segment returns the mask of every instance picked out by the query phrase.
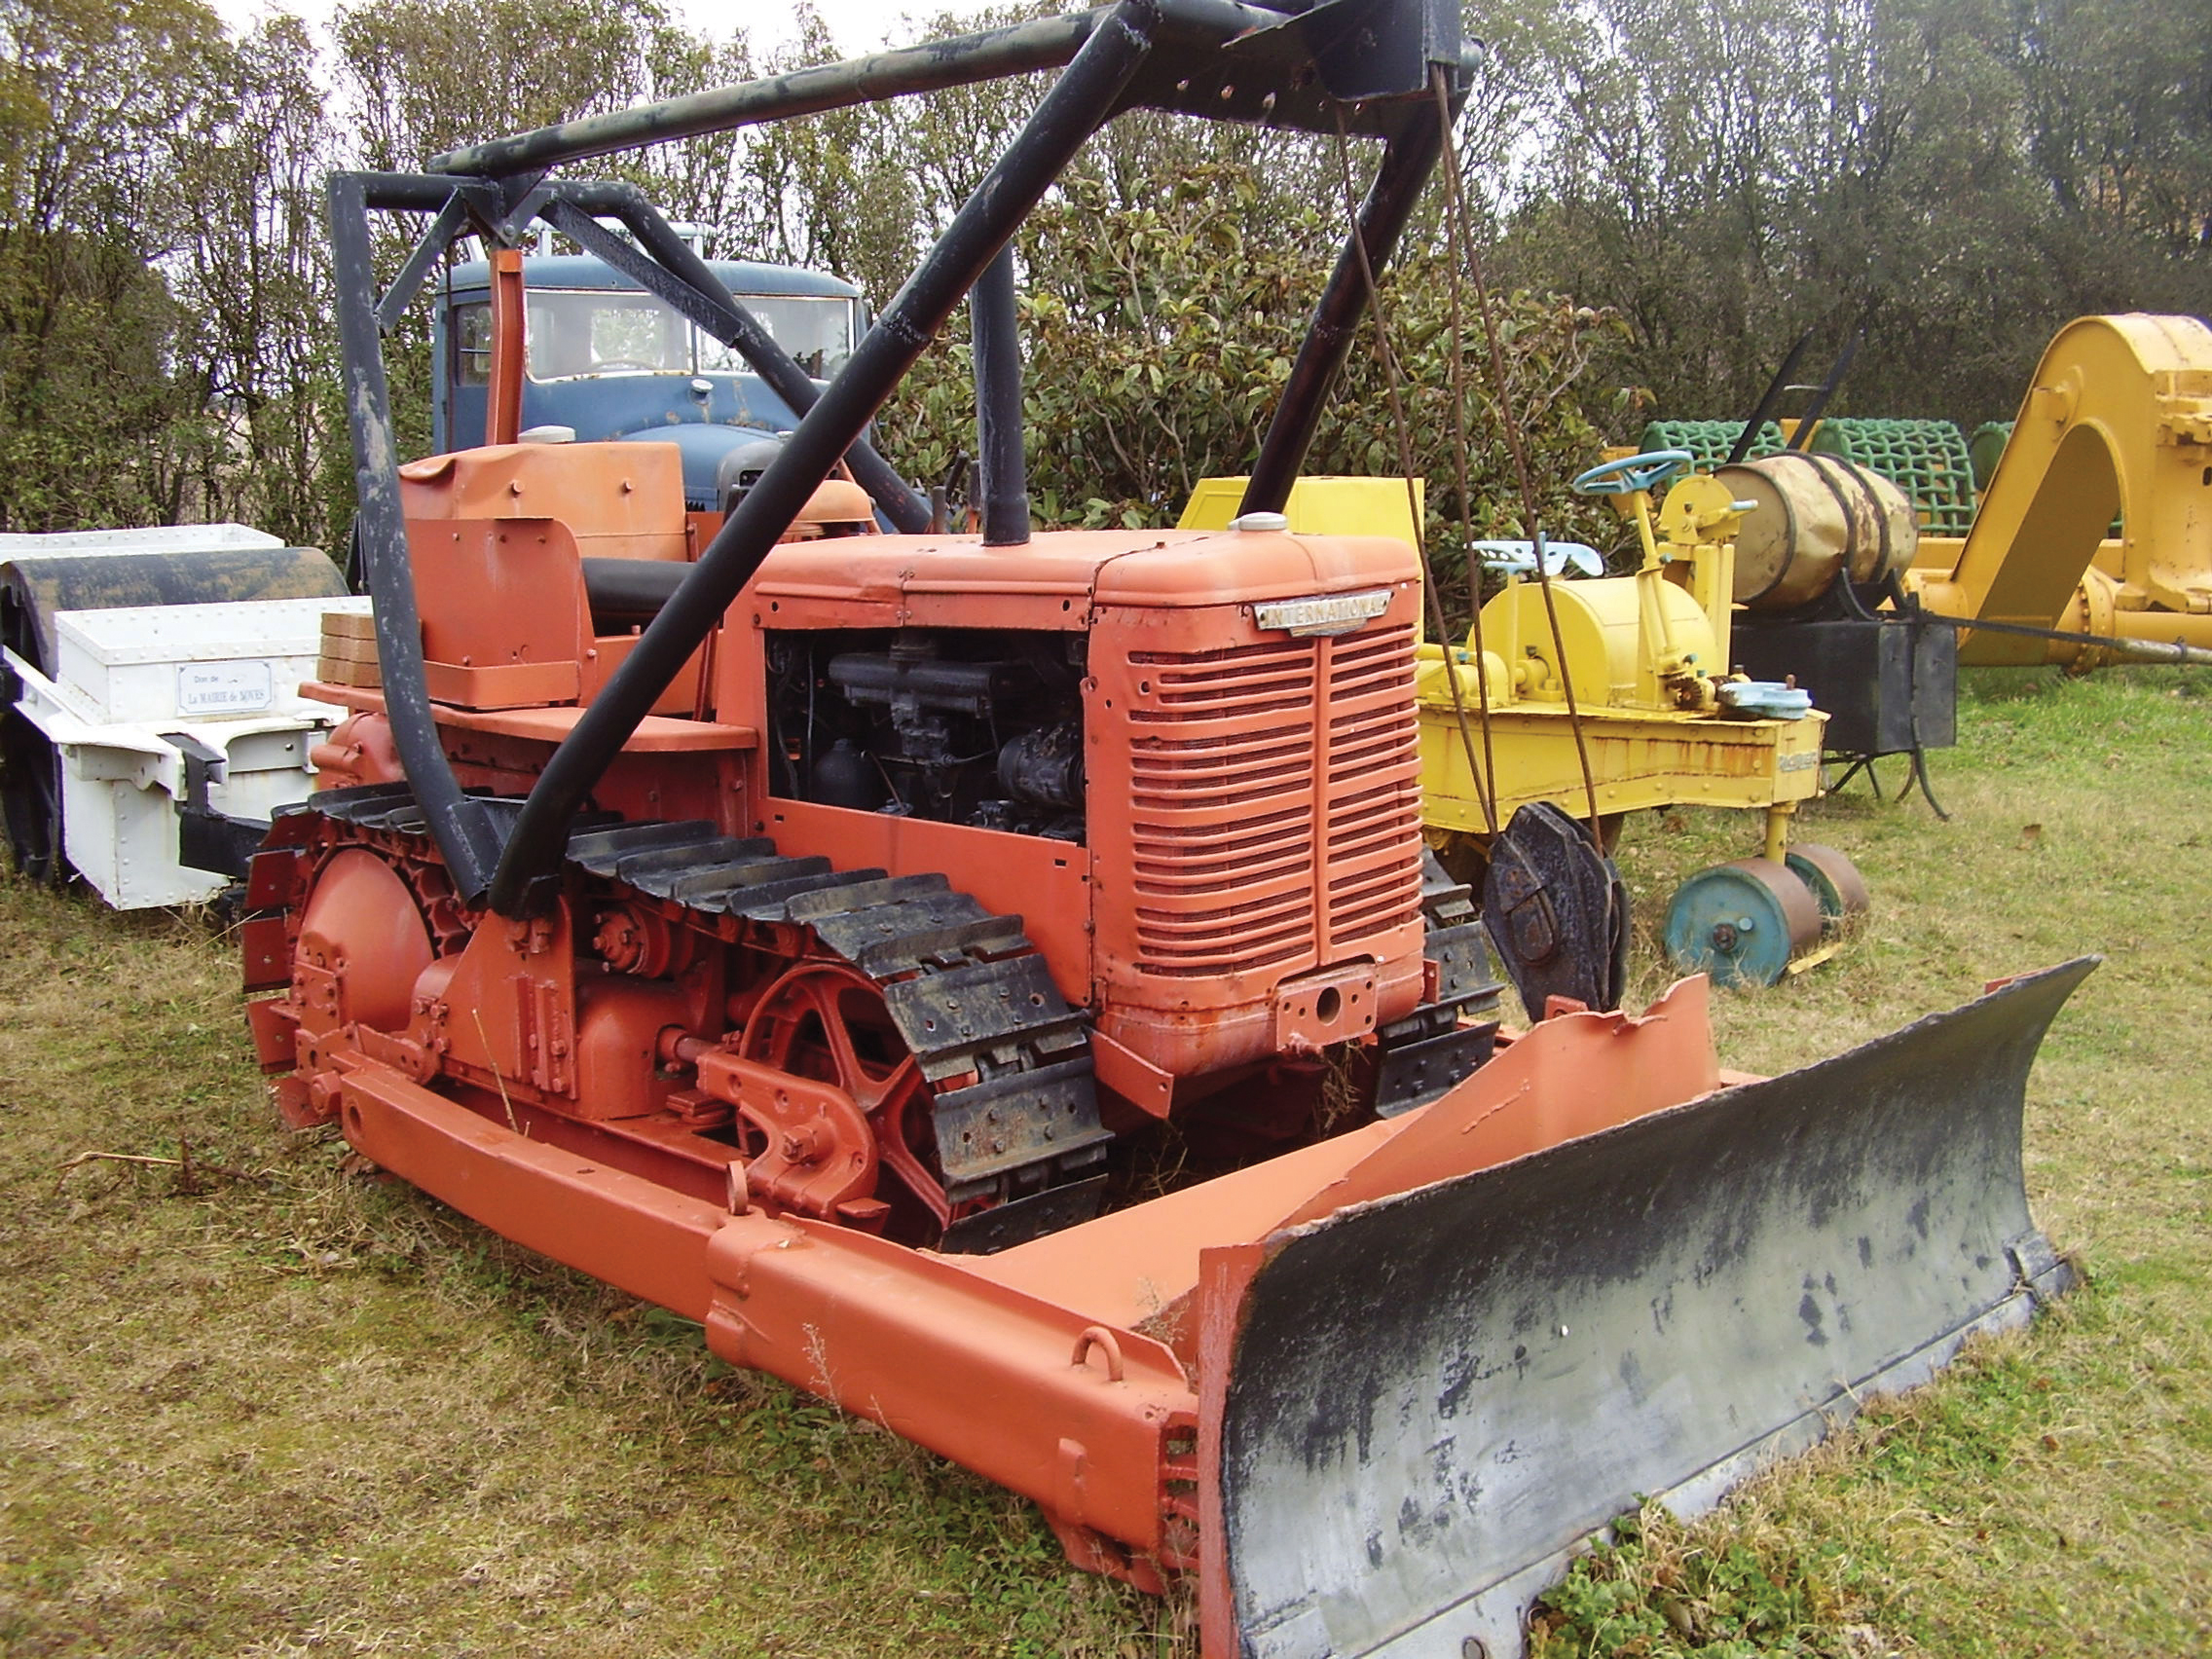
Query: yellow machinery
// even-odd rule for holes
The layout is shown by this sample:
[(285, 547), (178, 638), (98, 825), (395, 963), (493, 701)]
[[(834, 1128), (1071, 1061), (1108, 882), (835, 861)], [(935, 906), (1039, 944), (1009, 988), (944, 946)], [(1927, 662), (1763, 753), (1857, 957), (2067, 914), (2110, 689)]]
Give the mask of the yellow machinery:
[[(1963, 539), (1924, 536), (1906, 583), (1927, 608), (1944, 616), (2142, 643), (2143, 649), (1975, 630), (1961, 639), (1960, 662), (1971, 665), (2062, 663), (2083, 670), (2104, 662), (2175, 656), (2159, 645), (2212, 648), (2212, 329), (2194, 317), (2137, 314), (2082, 317), (2063, 328), (2045, 352), (1969, 534)], [(2117, 513), (2121, 535), (2107, 538)]]
[[(1614, 460), (1576, 480), (1577, 487), (1609, 495), (1638, 534), (1642, 555), (1635, 575), (1550, 581), (1558, 636), (1524, 544), (1484, 543), (1506, 585), (1483, 607), (1481, 627), (1456, 647), (1423, 642), (1417, 660), (1425, 826), (1447, 868), (1462, 879), (1482, 880), (1495, 836), (1522, 808), (1545, 803), (1585, 819), (1595, 796), (1600, 843), (1609, 846), (1626, 812), (1679, 803), (1758, 809), (1766, 815), (1760, 856), (1698, 873), (1675, 895), (1665, 928), (1670, 954), (1721, 979), (1769, 982), (1827, 956), (1839, 919), (1865, 904), (1864, 885), (1840, 852), (1788, 840), (1789, 815), (1820, 791), (1824, 719), (1797, 688), (1751, 682), (1729, 672), (1734, 546), (1744, 512), (1727, 486), (1706, 475), (1677, 478), (1654, 513), (1651, 493), (1688, 464), (1680, 451)], [(1404, 479), (1302, 479), (1286, 507), (1293, 531), (1357, 530), (1411, 538), (1412, 517)], [(1236, 510), (1242, 479), (1207, 479), (1192, 497), (1183, 528), (1224, 528)], [(1514, 944), (1498, 940), (1511, 970)]]
[[(1298, 535), (1383, 535), (1416, 545), (1415, 514), (1425, 507), (1425, 481), (1414, 479), (1410, 493), (1405, 478), (1307, 476), (1294, 481), (1285, 511), (1291, 526)], [(1247, 480), (1242, 477), (1207, 477), (1198, 481), (1185, 508), (1178, 528), (1225, 529), (1237, 514)]]

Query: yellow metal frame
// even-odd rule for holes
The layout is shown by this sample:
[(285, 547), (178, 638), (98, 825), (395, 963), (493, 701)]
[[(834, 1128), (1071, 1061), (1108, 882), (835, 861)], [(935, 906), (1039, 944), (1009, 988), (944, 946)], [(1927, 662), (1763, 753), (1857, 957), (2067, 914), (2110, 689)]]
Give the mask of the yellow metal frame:
[[(1415, 479), (1410, 508), (1406, 479), (1399, 477), (1310, 476), (1294, 481), (1285, 512), (1295, 534), (1325, 535), (1384, 535), (1413, 544), (1416, 540), (1414, 511), (1425, 510), (1425, 481)], [(1177, 528), (1215, 530), (1226, 529), (1238, 510), (1247, 481), (1244, 477), (1208, 477), (1198, 482)]]
[[(1582, 711), (1583, 734), (1602, 816), (1684, 804), (1778, 810), (1778, 827), (1797, 803), (1819, 794), (1823, 715), (1794, 719), (1725, 719), (1689, 714), (1600, 708)], [(1497, 770), (1496, 813), (1501, 824), (1521, 805), (1546, 799), (1580, 817), (1587, 811), (1579, 766), (1565, 706), (1518, 704), (1491, 711), (1491, 745)], [(1483, 835), (1488, 830), (1447, 690), (1438, 701), (1425, 687), (1442, 680), (1425, 677), (1420, 718), (1424, 818), (1433, 835)], [(1778, 843), (1767, 854), (1780, 859)]]
[[(2064, 328), (2046, 349), (1967, 538), (1924, 537), (1906, 582), (1928, 608), (1944, 615), (2212, 647), (2212, 329), (2194, 317), (2125, 314), (2081, 318)], [(2065, 663), (2083, 669), (2126, 653), (1983, 632), (1962, 638), (1960, 661), (1973, 665)], [(2106, 538), (2116, 511), (2123, 523), (2120, 540)]]
[[(1716, 687), (1727, 678), (1732, 606), (1733, 541), (1741, 518), (1725, 487), (1708, 476), (1678, 480), (1655, 513), (1643, 492), (1617, 499), (1621, 512), (1636, 526), (1643, 556), (1636, 574), (1553, 583), (1600, 817), (1684, 803), (1765, 811), (1763, 852), (1779, 862), (1786, 851), (1789, 814), (1820, 792), (1825, 715), (1815, 712), (1791, 720), (1720, 713)], [(1579, 817), (1589, 810), (1559, 661), (1537, 585), (1513, 578), (1484, 608), (1485, 662), (1476, 663), (1472, 637), (1450, 652), (1433, 641), (1420, 645), (1417, 685), (1426, 827), (1438, 847), (1487, 839), (1489, 825), (1469, 757), (1484, 755), (1480, 723), (1486, 703), (1498, 825), (1523, 804), (1547, 800)], [(1296, 485), (1286, 510), (1293, 534), (1382, 534), (1412, 539), (1405, 480), (1307, 478)], [(1242, 496), (1242, 478), (1202, 481), (1181, 518), (1181, 528), (1226, 528)]]

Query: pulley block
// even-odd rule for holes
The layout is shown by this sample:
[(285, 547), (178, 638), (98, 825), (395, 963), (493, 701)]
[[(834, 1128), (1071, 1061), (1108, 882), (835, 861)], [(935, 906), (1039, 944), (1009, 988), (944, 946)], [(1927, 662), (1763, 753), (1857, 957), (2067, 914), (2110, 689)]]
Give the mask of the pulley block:
[(1550, 802), (1524, 804), (1492, 845), (1483, 890), (1483, 917), (1503, 968), (1530, 1016), (1540, 1018), (1550, 996), (1566, 997), (1596, 1010), (1616, 1009), (1625, 990), (1629, 903), (1625, 885), (1585, 826)]

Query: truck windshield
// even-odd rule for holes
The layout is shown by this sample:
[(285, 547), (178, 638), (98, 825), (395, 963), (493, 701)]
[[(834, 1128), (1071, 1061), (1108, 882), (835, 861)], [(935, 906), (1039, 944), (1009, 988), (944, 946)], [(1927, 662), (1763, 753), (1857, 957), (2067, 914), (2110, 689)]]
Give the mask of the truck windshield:
[[(747, 295), (736, 296), (771, 337), (812, 378), (820, 380), (832, 377), (850, 354), (854, 344), (856, 303), (845, 297)], [(695, 331), (700, 373), (742, 373), (746, 367), (736, 350), (711, 336)]]
[[(531, 377), (538, 382), (612, 374), (719, 374), (747, 371), (738, 352), (693, 327), (675, 310), (653, 296), (629, 292), (533, 290), (528, 294), (526, 360)], [(739, 300), (809, 376), (820, 380), (833, 375), (852, 350), (856, 306), (843, 296), (738, 295)]]

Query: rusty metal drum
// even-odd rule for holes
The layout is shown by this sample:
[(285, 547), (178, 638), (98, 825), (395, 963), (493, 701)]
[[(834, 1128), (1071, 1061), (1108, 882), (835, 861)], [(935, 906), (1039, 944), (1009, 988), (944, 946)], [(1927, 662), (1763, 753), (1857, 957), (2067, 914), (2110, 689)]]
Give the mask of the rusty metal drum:
[(1864, 467), (1829, 455), (1787, 452), (1720, 469), (1715, 475), (1731, 489), (1737, 500), (1752, 502), (1736, 543), (1734, 599), (1750, 608), (1762, 611), (1790, 610), (1822, 597), (1844, 571), (1859, 585), (1874, 584), (1910, 565), (1918, 540), (1913, 501), (1896, 484)]

